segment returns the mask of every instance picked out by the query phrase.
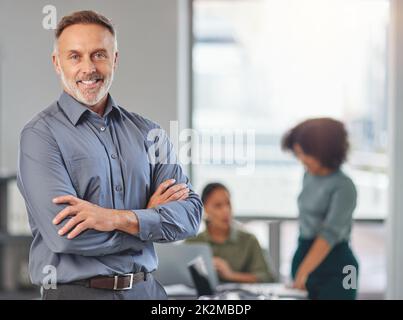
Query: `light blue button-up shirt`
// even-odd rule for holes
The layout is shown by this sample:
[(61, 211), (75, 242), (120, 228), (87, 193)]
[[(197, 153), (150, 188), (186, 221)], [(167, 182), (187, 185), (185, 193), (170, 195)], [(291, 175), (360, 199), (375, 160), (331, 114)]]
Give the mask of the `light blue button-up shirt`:
[[(152, 242), (170, 242), (193, 236), (197, 233), (201, 221), (202, 205), (199, 196), (195, 193), (177, 161), (166, 133), (156, 124), (117, 105), (110, 95), (103, 118), (64, 92), (58, 100), (27, 123), (21, 133), (18, 165), (17, 184), (26, 204), (33, 240), (30, 251), (29, 268), (32, 282), (40, 286), (50, 270), (48, 266), (54, 267), (57, 272), (57, 283), (64, 283), (101, 275), (120, 274), (143, 270), (154, 271), (158, 262)], [(57, 226), (52, 223), (53, 218), (67, 205), (52, 204), (52, 198), (62, 195), (72, 195), (106, 208), (133, 210), (139, 219), (139, 234), (133, 235), (118, 231), (106, 232), (87, 230), (71, 241), (64, 236), (59, 236), (57, 232), (69, 219)], [(149, 209), (145, 209), (150, 197), (161, 182), (172, 178), (176, 179), (176, 183), (187, 183), (190, 189), (189, 197), (185, 200), (172, 202)]]

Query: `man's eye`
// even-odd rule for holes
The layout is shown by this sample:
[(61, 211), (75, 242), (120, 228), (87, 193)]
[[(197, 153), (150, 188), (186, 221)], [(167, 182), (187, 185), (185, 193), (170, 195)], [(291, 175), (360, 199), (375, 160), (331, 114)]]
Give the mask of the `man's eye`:
[(95, 56), (97, 59), (101, 59), (106, 58), (106, 55), (102, 53), (96, 53)]
[(70, 59), (75, 60), (76, 60), (80, 57), (77, 55), (72, 55), (71, 54)]

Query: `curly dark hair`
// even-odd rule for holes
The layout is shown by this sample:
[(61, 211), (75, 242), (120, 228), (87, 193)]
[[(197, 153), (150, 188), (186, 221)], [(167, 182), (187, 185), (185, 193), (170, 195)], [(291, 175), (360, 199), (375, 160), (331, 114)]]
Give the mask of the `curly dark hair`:
[(282, 139), (282, 149), (285, 151), (290, 151), (294, 152), (294, 147), (296, 143), (302, 148), (303, 152), (319, 160), (322, 165), (330, 169), (337, 169), (346, 161), (347, 153), (349, 148), (348, 135), (347, 131), (343, 123), (337, 120), (330, 118), (316, 118), (314, 119), (309, 119), (297, 125), (286, 133)]

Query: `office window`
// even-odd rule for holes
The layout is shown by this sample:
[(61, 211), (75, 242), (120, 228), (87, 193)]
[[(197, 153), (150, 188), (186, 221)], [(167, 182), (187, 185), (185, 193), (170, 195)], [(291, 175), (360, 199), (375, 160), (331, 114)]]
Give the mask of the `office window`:
[[(386, 217), (388, 191), (387, 160), (388, 50), (389, 0), (193, 0), (193, 19), (193, 128), (204, 135), (222, 138), (230, 130), (254, 130), (255, 144), (255, 168), (249, 172), (239, 171), (237, 165), (213, 161), (193, 164), (193, 183), (199, 192), (206, 183), (217, 180), (227, 184), (232, 193), (235, 216), (257, 216), (282, 218), (297, 217), (296, 200), (301, 188), (303, 169), (292, 156), (281, 151), (280, 140), (285, 131), (297, 123), (311, 117), (331, 116), (346, 122), (350, 135), (351, 151), (344, 169), (353, 179), (358, 189), (358, 205), (354, 218), (380, 222)], [(385, 230), (383, 224), (361, 223), (354, 226), (351, 243), (360, 261), (359, 298), (381, 298), (386, 284), (385, 247)], [(293, 221), (282, 224), (281, 233), (280, 273), (287, 278), (298, 234), (297, 224)], [(252, 222), (248, 227), (267, 249), (267, 235), (262, 225)], [(214, 149), (215, 154), (225, 151)], [(208, 143), (203, 150), (208, 152)]]
[(244, 130), (253, 129), (255, 134), (255, 169), (245, 174), (239, 171), (236, 166), (223, 163), (193, 164), (193, 183), (199, 191), (206, 183), (218, 180), (228, 185), (232, 191), (235, 215), (283, 217), (297, 217), (296, 199), (301, 187), (302, 168), (290, 154), (284, 154), (280, 148), (281, 137), (285, 131), (298, 122), (311, 117), (331, 116), (344, 121), (350, 133), (351, 151), (344, 169), (354, 179), (359, 193), (358, 206), (354, 218), (382, 219), (386, 216), (388, 179), (387, 170), (387, 43), (389, 1), (383, 0), (246, 0), (231, 1), (194, 0), (193, 92), (193, 127), (204, 134), (220, 134), (226, 130)]

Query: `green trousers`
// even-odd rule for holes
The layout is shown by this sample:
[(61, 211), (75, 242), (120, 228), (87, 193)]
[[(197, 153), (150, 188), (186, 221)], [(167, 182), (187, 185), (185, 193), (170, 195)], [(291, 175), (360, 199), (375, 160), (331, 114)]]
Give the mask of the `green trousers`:
[[(306, 288), (308, 292), (308, 298), (316, 300), (352, 300), (356, 298), (357, 288), (354, 284), (358, 284), (358, 263), (348, 243), (342, 242), (335, 245), (323, 261), (308, 277), (306, 283)], [(299, 267), (314, 241), (314, 239), (304, 239), (300, 238), (298, 241), (298, 247), (293, 257), (291, 274), (294, 280)], [(350, 280), (353, 276), (357, 277), (354, 282)], [(350, 271), (354, 268), (354, 273)], [(347, 265), (348, 267), (344, 269)]]

